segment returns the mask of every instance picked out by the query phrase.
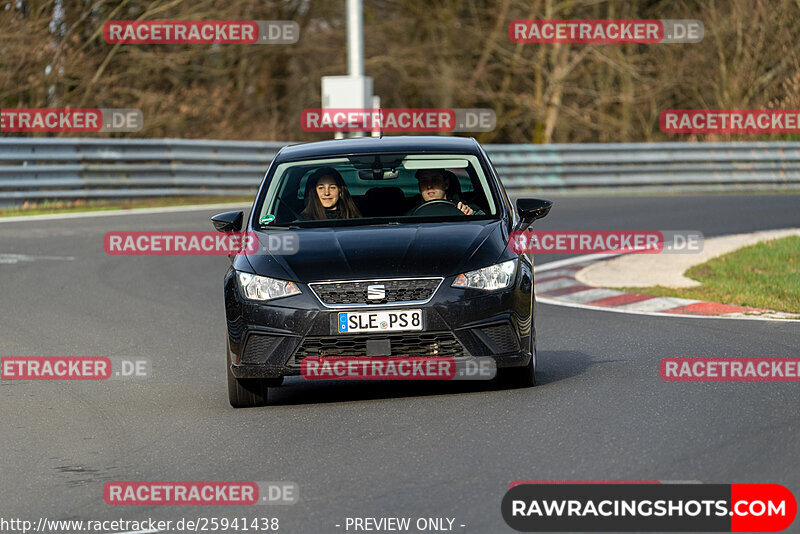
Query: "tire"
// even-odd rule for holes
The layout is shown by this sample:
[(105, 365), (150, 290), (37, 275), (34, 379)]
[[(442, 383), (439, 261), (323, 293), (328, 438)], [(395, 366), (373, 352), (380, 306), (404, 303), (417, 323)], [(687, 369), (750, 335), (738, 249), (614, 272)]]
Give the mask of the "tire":
[[(240, 379), (233, 376), (231, 369), (230, 352), (227, 358), (227, 367), (226, 365), (228, 395), (229, 401), (232, 407), (237, 408), (263, 406), (268, 403), (268, 388), (269, 382), (261, 379)], [(282, 382), (282, 378), (278, 379)]]
[(531, 357), (527, 365), (520, 367), (502, 368), (498, 369), (498, 379), (503, 386), (511, 388), (526, 388), (535, 386), (537, 383), (536, 377), (537, 357), (535, 336), (535, 332), (532, 332), (530, 338), (530, 349)]
[(278, 377), (276, 378), (272, 378), (262, 379), (264, 385), (271, 388), (278, 387), (282, 386), (284, 382), (284, 377)]

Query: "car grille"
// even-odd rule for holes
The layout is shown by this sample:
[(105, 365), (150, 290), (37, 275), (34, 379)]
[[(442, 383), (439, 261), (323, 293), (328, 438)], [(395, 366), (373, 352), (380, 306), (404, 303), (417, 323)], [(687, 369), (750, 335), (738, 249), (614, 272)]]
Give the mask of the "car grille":
[(519, 344), (516, 335), (509, 324), (505, 324), (480, 328), (481, 332), (489, 339), (494, 346), (490, 347), (494, 353), (498, 353), (514, 352), (519, 350)]
[[(468, 355), (464, 348), (451, 332), (427, 332), (418, 334), (393, 334), (381, 335), (378, 339), (388, 339), (391, 344), (391, 356), (436, 356), (459, 357)], [(375, 335), (360, 335), (313, 337), (308, 337), (304, 339), (294, 356), (294, 364), (298, 365), (303, 358), (311, 356), (317, 357), (324, 356), (367, 356), (366, 344), (368, 339), (376, 339)]]
[(275, 336), (253, 334), (248, 337), (244, 350), (242, 354), (241, 363), (250, 364), (264, 363), (280, 342), (284, 338)]
[[(431, 278), (375, 280), (330, 282), (320, 282), (308, 284), (323, 304), (330, 307), (360, 306), (396, 304), (423, 303), (431, 299), (443, 278)], [(368, 287), (374, 285), (382, 286), (385, 293), (384, 298), (368, 299)]]

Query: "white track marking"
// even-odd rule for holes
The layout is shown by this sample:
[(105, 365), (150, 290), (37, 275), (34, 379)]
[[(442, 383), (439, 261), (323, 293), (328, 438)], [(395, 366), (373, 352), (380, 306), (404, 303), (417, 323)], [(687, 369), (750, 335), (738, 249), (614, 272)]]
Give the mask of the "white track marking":
[(124, 209), (100, 211), (91, 211), (75, 213), (63, 213), (20, 216), (0, 217), (0, 223), (19, 222), (30, 222), (51, 220), (72, 219), (98, 217), (151, 214), (181, 212), (196, 211), (208, 209), (232, 209), (239, 208), (245, 210), (250, 208), (252, 204), (232, 203), (220, 203), (218, 204), (207, 204), (153, 208), (144, 208)]
[(579, 285), (584, 285), (579, 282), (573, 278), (564, 278), (540, 283), (536, 283), (536, 289), (541, 292), (545, 292), (574, 286)]
[(31, 262), (39, 260), (71, 261), (75, 260), (75, 257), (43, 256), (37, 256), (22, 254), (4, 254), (0, 253), (0, 264), (14, 264), (22, 262)]
[[(721, 315), (715, 316), (680, 314), (666, 313), (654, 311), (640, 311), (611, 307), (595, 306), (576, 302), (572, 302), (544, 296), (536, 295), (536, 302), (558, 306), (616, 313), (660, 317), (691, 319), (736, 320), (778, 321), (785, 322), (800, 323), (800, 319), (791, 319), (774, 315), (767, 317), (752, 315)], [(598, 260), (612, 257), (617, 255), (597, 254), (589, 254), (546, 263), (535, 266), (535, 274), (539, 275), (565, 267), (583, 263), (587, 264)], [(538, 293), (539, 284), (534, 285)], [(785, 314), (791, 316), (797, 314)]]
[(601, 288), (595, 288), (559, 296), (558, 298), (572, 302), (583, 303), (620, 295), (625, 294), (624, 292), (616, 290)]
[(638, 311), (649, 312), (654, 312), (663, 311), (700, 302), (699, 300), (694, 300), (670, 297), (654, 297), (649, 299), (617, 306), (615, 308)]
[(542, 279), (550, 278), (560, 276), (568, 276), (574, 278), (576, 271), (569, 269), (561, 269), (563, 270), (546, 271), (546, 275), (543, 275)]
[(681, 318), (686, 319), (721, 319), (752, 320), (790, 322), (795, 322), (800, 323), (800, 319), (791, 319), (780, 317), (765, 317), (746, 315), (726, 315), (710, 316), (700, 315), (678, 314), (658, 312), (650, 312), (627, 310), (620, 309), (613, 307), (594, 306), (586, 304), (563, 301), (537, 295), (536, 300), (537, 304), (547, 304), (564, 307), (584, 309), (594, 311), (602, 311), (616, 313), (657, 317)]

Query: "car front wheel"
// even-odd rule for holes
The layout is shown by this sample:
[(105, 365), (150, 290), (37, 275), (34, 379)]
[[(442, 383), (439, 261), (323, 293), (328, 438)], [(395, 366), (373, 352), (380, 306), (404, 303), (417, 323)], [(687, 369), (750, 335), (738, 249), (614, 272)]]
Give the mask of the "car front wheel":
[(251, 378), (247, 379), (236, 378), (232, 373), (231, 368), (230, 351), (228, 351), (226, 371), (227, 373), (227, 385), (229, 401), (232, 407), (237, 408), (263, 406), (267, 404), (268, 398), (269, 382), (264, 380)]
[(535, 331), (532, 331), (531, 336), (529, 336), (531, 357), (528, 364), (523, 367), (502, 368), (498, 369), (498, 378), (504, 386), (515, 388), (523, 388), (535, 386), (537, 382), (536, 378), (537, 358)]

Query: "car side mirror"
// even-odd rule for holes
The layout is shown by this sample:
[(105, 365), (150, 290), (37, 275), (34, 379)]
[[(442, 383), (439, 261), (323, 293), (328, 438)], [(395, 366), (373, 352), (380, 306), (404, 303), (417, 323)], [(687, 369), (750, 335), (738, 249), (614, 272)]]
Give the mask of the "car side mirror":
[(518, 230), (524, 230), (532, 224), (536, 220), (545, 217), (549, 212), (552, 206), (552, 201), (542, 199), (526, 198), (521, 198), (516, 200), (516, 207), (521, 219)]
[(231, 211), (218, 214), (210, 218), (216, 230), (222, 232), (237, 232), (241, 230), (243, 221), (243, 211)]

